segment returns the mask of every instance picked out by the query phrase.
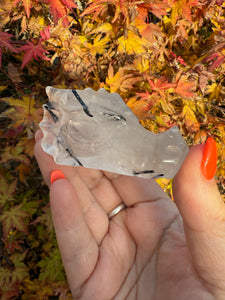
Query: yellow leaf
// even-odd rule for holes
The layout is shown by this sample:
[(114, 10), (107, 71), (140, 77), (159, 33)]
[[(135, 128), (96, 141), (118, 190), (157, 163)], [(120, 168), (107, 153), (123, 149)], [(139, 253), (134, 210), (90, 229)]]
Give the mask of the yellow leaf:
[(149, 70), (150, 63), (149, 62), (149, 58), (148, 60), (146, 56), (145, 58), (142, 54), (141, 56), (139, 56), (136, 58), (135, 59), (133, 63), (138, 71), (141, 73), (143, 73)]
[(109, 23), (103, 23), (98, 26), (98, 27), (91, 31), (91, 34), (98, 33), (102, 34), (103, 33), (110, 34), (110, 36), (113, 32), (112, 31), (112, 25)]
[(132, 54), (141, 54), (146, 53), (148, 49), (146, 48), (149, 46), (148, 41), (143, 38), (141, 38), (133, 32), (129, 30), (128, 29), (127, 37), (123, 36), (118, 39), (118, 45), (119, 43), (118, 50), (121, 53), (125, 53), (129, 55)]
[(220, 93), (221, 89), (221, 85), (216, 83), (212, 83), (211, 85), (207, 86), (206, 93), (206, 94), (210, 94), (209, 97), (209, 101), (213, 100), (214, 99), (218, 100)]
[(199, 128), (200, 126), (193, 110), (187, 105), (186, 104), (183, 108), (183, 110), (181, 116), (184, 118), (185, 124), (186, 127), (189, 132), (195, 132), (200, 129)]
[(0, 86), (0, 92), (1, 92), (7, 88), (9, 86), (6, 85), (4, 86)]
[[(126, 68), (122, 69), (120, 69), (113, 77), (108, 77), (106, 80), (106, 86), (107, 84), (110, 88), (110, 92), (112, 93), (121, 91), (122, 93), (125, 92), (126, 92), (131, 89), (133, 85), (143, 79), (141, 78), (143, 77), (135, 75), (131, 73), (128, 73)], [(111, 76), (112, 76), (112, 68), (110, 71)]]
[(172, 104), (165, 99), (162, 98), (160, 101), (162, 108), (164, 112), (170, 115), (174, 115), (175, 114), (175, 110)]
[(110, 41), (108, 37), (106, 36), (103, 38), (101, 38), (101, 35), (98, 35), (94, 40), (93, 44), (94, 45), (90, 46), (90, 53), (93, 55), (100, 54), (104, 54), (102, 53), (106, 52), (106, 49), (109, 42)]
[(23, 95), (22, 100), (13, 98), (6, 98), (0, 99), (6, 102), (10, 105), (12, 106), (12, 107), (3, 113), (3, 115), (12, 119), (14, 128), (15, 127), (17, 127), (21, 125), (27, 126), (36, 129), (41, 119), (42, 113), (42, 109), (37, 109), (35, 106), (35, 102), (34, 98), (28, 96), (24, 96)]

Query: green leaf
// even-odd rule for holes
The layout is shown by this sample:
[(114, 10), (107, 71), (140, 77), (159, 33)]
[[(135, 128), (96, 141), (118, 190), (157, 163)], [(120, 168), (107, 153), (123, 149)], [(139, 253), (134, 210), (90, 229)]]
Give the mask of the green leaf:
[(10, 210), (3, 211), (0, 217), (0, 222), (2, 222), (3, 228), (3, 230), (5, 238), (7, 237), (11, 229), (15, 228), (20, 231), (24, 232), (27, 234), (28, 234), (27, 227), (24, 222), (23, 220), (24, 218), (30, 216), (20, 208), (22, 208), (22, 206), (21, 204), (11, 208)]
[(4, 152), (1, 158), (0, 163), (6, 163), (11, 160), (15, 160), (27, 165), (29, 165), (30, 161), (30, 159), (22, 152), (24, 151), (23, 147), (20, 146), (19, 143), (14, 148), (10, 147), (6, 147), (4, 150)]
[(13, 183), (9, 184), (2, 174), (0, 174), (0, 206), (4, 207), (3, 206), (7, 203), (5, 202), (14, 200), (13, 195), (14, 194), (16, 190), (17, 181), (16, 179)]
[(38, 264), (38, 265), (41, 269), (39, 280), (42, 280), (47, 279), (53, 281), (60, 281), (65, 280), (65, 274), (64, 269), (62, 263), (61, 256), (58, 248), (56, 248), (52, 251), (48, 253), (50, 253), (49, 257), (46, 256), (42, 258), (42, 259)]
[(1, 287), (10, 283), (11, 279), (11, 272), (10, 270), (6, 268), (0, 267), (0, 285)]
[(47, 231), (50, 233), (54, 228), (52, 219), (51, 212), (49, 205), (46, 206), (42, 208), (43, 214), (42, 214), (36, 218), (36, 220), (32, 223), (34, 224), (39, 223), (43, 224), (47, 226)]
[(16, 253), (14, 254), (10, 257), (12, 261), (14, 264), (14, 271), (12, 272), (11, 279), (14, 283), (15, 282), (17, 281), (22, 282), (24, 278), (28, 276), (28, 267), (25, 265), (24, 260), (25, 257), (27, 253), (27, 251), (23, 252), (25, 253)]

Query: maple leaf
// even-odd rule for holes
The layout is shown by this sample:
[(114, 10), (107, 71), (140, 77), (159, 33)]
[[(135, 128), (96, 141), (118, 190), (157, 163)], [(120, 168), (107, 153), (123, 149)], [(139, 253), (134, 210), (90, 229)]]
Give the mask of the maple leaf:
[(139, 30), (140, 33), (142, 37), (150, 42), (150, 44), (156, 43), (154, 42), (159, 39), (162, 40), (163, 40), (163, 35), (162, 31), (158, 25), (152, 23), (146, 24), (146, 22), (137, 18), (135, 21), (135, 25)]
[(132, 54), (141, 54), (146, 53), (147, 49), (148, 45), (149, 47), (149, 42), (145, 39), (141, 38), (133, 32), (129, 30), (128, 31), (127, 36), (121, 36), (118, 40), (118, 51), (121, 53), (125, 53), (129, 55)]
[(13, 183), (9, 184), (8, 183), (4, 176), (1, 173), (0, 175), (0, 188), (1, 186), (0, 195), (0, 205), (3, 207), (7, 201), (12, 201), (14, 200), (13, 196), (16, 190), (17, 181), (16, 179)]
[(28, 250), (27, 250), (22, 253), (16, 253), (12, 254), (10, 258), (14, 265), (14, 269), (11, 275), (11, 278), (12, 282), (16, 282), (17, 281), (21, 282), (25, 279), (24, 278), (28, 276), (28, 267), (25, 265), (24, 260)]
[(154, 100), (152, 99), (152, 95), (147, 92), (145, 93), (137, 93), (138, 98), (141, 98), (138, 100), (137, 101), (137, 97), (132, 97), (127, 100), (126, 103), (128, 106), (138, 118), (139, 120), (154, 119), (155, 117), (151, 114), (150, 109), (153, 105), (154, 104)]
[(124, 15), (127, 15), (127, 12), (124, 11), (123, 8), (121, 10), (121, 3), (122, 5), (124, 1), (113, 0), (109, 1), (105, 0), (89, 0), (88, 5), (88, 6), (80, 16), (82, 17), (86, 15), (89, 15), (94, 14), (92, 20), (94, 20), (99, 16), (101, 16), (108, 11), (108, 6), (110, 5), (114, 5), (116, 8), (116, 10), (114, 18), (112, 22), (113, 22), (117, 19), (120, 12), (123, 12)]
[(176, 65), (178, 63), (179, 63), (184, 66), (188, 66), (187, 65), (182, 57), (180, 56), (176, 57), (178, 56), (174, 53), (172, 51), (171, 54), (170, 52), (171, 56), (175, 58)]
[(194, 96), (193, 90), (195, 87), (195, 82), (193, 81), (189, 81), (187, 77), (188, 76), (182, 76), (180, 77), (178, 72), (178, 75), (176, 77), (176, 83), (175, 92), (180, 95), (184, 97), (190, 97)]
[(73, 8), (77, 8), (77, 5), (71, 0), (46, 0), (46, 1), (50, 6), (50, 13), (52, 14), (54, 22), (57, 24), (59, 20), (59, 19), (63, 18), (63, 23), (64, 27), (68, 26), (69, 25), (69, 21), (67, 17), (67, 9), (71, 10)]
[(15, 53), (19, 53), (19, 50), (11, 45), (10, 40), (13, 36), (14, 37), (13, 35), (5, 32), (0, 32), (0, 67), (1, 69), (2, 53), (2, 47), (10, 49), (11, 51)]
[(163, 15), (167, 15), (166, 9), (168, 6), (167, 4), (156, 0), (152, 1), (144, 0), (143, 1), (135, 0), (89, 0), (88, 6), (85, 10), (81, 15), (81, 17), (88, 15), (93, 14), (93, 21), (99, 16), (101, 16), (109, 11), (109, 5), (114, 6), (115, 10), (114, 16), (112, 22), (113, 23), (120, 18), (121, 13), (127, 24), (132, 18), (132, 16), (137, 10), (140, 15), (142, 19), (144, 14), (146, 17), (149, 10), (159, 18)]
[(186, 104), (183, 108), (182, 114), (181, 115), (183, 119), (184, 117), (185, 125), (186, 127), (189, 132), (195, 132), (199, 130), (200, 126), (198, 121), (195, 115), (195, 112), (187, 105)]
[(221, 84), (218, 84), (215, 82), (213, 83), (212, 84), (207, 86), (206, 90), (206, 94), (210, 94), (209, 97), (209, 101), (212, 101), (214, 99), (218, 100), (220, 95), (221, 89)]
[(218, 52), (217, 52), (215, 53), (214, 53), (210, 55), (205, 59), (203, 60), (203, 64), (204, 62), (208, 63), (209, 67), (209, 71), (212, 71), (220, 66), (221, 66), (221, 65), (225, 60), (225, 55), (221, 52), (222, 53)]
[(175, 84), (166, 82), (165, 79), (166, 78), (154, 78), (153, 81), (148, 77), (147, 79), (150, 86), (152, 90), (153, 91), (159, 93), (163, 98), (165, 95), (165, 90), (170, 90), (170, 89), (175, 87), (177, 85)]
[(60, 280), (61, 282), (65, 277), (62, 264), (61, 256), (58, 248), (54, 248), (56, 249), (51, 249), (51, 251), (49, 251), (49, 256), (47, 256), (43, 257), (41, 261), (38, 262), (38, 266), (40, 267), (41, 271), (39, 277), (42, 280), (46, 280), (46, 279), (54, 281)]
[(25, 153), (30, 157), (32, 158), (34, 155), (34, 145), (35, 147), (34, 133), (32, 133), (32, 137), (31, 138), (27, 137), (21, 138), (19, 144), (18, 142), (18, 146), (20, 146), (24, 149), (24, 153)]
[(53, 231), (54, 229), (54, 227), (51, 214), (51, 210), (49, 204), (44, 207), (42, 207), (42, 209), (43, 213), (39, 216), (36, 218), (34, 222), (32, 222), (32, 225), (35, 224), (39, 223), (44, 224), (47, 226), (47, 230), (49, 233)]
[(24, 96), (23, 95), (22, 100), (13, 98), (2, 98), (1, 100), (6, 102), (10, 105), (13, 106), (7, 110), (3, 113), (2, 112), (2, 116), (10, 118), (13, 122), (11, 126), (18, 129), (20, 125), (26, 126), (31, 128), (34, 129), (38, 128), (38, 125), (42, 117), (42, 109), (37, 109), (35, 105), (36, 105), (35, 99), (32, 97), (28, 96)]
[[(30, 10), (32, 6), (32, 2), (34, 1), (31, 0), (22, 0), (22, 2), (25, 9), (26, 14), (29, 19), (30, 16)], [(14, 0), (14, 6), (16, 6), (21, 0)]]
[(50, 26), (47, 26), (47, 27), (43, 29), (40, 33), (40, 35), (43, 40), (47, 40), (50, 39), (51, 34), (50, 33)]
[(10, 251), (12, 253), (16, 250), (23, 250), (20, 244), (23, 244), (23, 241), (21, 240), (12, 240), (11, 238), (9, 239), (5, 242), (5, 249)]
[(93, 55), (100, 54), (104, 54), (102, 53), (106, 52), (106, 48), (110, 41), (110, 39), (106, 36), (103, 38), (101, 38), (101, 35), (100, 35), (96, 36), (96, 37), (93, 42), (93, 45), (90, 46), (90, 53)]
[(4, 133), (3, 137), (6, 138), (11, 138), (17, 136), (24, 131), (25, 127), (26, 126), (20, 125), (19, 126), (15, 128), (11, 128), (7, 129), (8, 130)]
[(136, 74), (129, 73), (127, 69), (125, 68), (121, 68), (114, 76), (113, 67), (110, 65), (108, 72), (108, 76), (106, 79), (106, 84), (110, 87), (110, 91), (111, 93), (118, 92), (118, 91), (125, 92), (131, 89), (132, 85), (136, 84), (137, 83), (143, 79), (141, 76), (137, 76)]
[(23, 147), (22, 147), (17, 144), (17, 146), (15, 148), (11, 147), (7, 147), (5, 148), (0, 161), (2, 163), (6, 163), (11, 160), (15, 160), (25, 164), (28, 165), (30, 164), (30, 161), (28, 157), (24, 154), (23, 153), (24, 150)]
[[(3, 281), (2, 285), (0, 281), (1, 290), (0, 288), (1, 296), (1, 300), (2, 300), (16, 299), (20, 292), (20, 283), (18, 282), (11, 282), (11, 279), (7, 284), (2, 280)], [(0, 268), (0, 276), (2, 276), (1, 272), (2, 273), (9, 273), (12, 271), (8, 270), (4, 269), (5, 268)]]
[(153, 0), (151, 1), (139, 1), (139, 3), (137, 2), (138, 9), (137, 7), (138, 12), (140, 12), (140, 16), (143, 20), (144, 15), (147, 19), (148, 15), (148, 12), (150, 12), (160, 19), (163, 15), (167, 15), (167, 9), (169, 8), (168, 4), (164, 1)]
[(1, 47), (5, 47), (11, 50), (12, 52), (19, 53), (19, 50), (11, 45), (10, 40), (13, 36), (14, 37), (13, 35), (5, 32), (0, 32), (0, 45)]
[(27, 234), (28, 234), (27, 225), (26, 226), (23, 219), (29, 216), (26, 212), (25, 213), (22, 209), (22, 204), (11, 207), (9, 210), (5, 210), (1, 212), (0, 218), (0, 222), (2, 222), (3, 230), (5, 238), (7, 238), (8, 234), (9, 234), (10, 230), (15, 228), (19, 231), (24, 232)]
[(192, 7), (199, 5), (199, 1), (197, 0), (169, 0), (169, 5), (170, 3), (172, 7), (171, 18), (171, 22), (174, 26), (175, 25), (180, 15), (181, 16), (185, 19), (192, 23), (191, 10)]
[(24, 54), (23, 62), (21, 68), (23, 69), (26, 64), (33, 58), (37, 60), (40, 59), (47, 60), (51, 60), (44, 55), (49, 53), (48, 52), (48, 51), (44, 49), (42, 45), (41, 46), (42, 40), (43, 39), (40, 39), (37, 44), (32, 43), (34, 42), (27, 41), (27, 45), (20, 47), (20, 51), (25, 51), (25, 56)]

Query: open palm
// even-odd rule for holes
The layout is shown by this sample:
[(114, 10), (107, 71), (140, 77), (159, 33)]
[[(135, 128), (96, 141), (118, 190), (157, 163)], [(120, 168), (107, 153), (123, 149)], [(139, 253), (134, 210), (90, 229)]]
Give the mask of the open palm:
[[(223, 299), (223, 286), (215, 288), (214, 280), (219, 276), (210, 274), (210, 267), (198, 251), (193, 239), (199, 238), (198, 229), (205, 226), (204, 220), (197, 220), (196, 229), (192, 227), (191, 218), (184, 226), (195, 233), (184, 233), (183, 220), (176, 206), (161, 189), (154, 180), (150, 180), (118, 175), (79, 167), (69, 167), (56, 165), (50, 156), (44, 153), (40, 147), (41, 133), (38, 132), (35, 153), (43, 175), (50, 188), (51, 209), (59, 246), (65, 269), (72, 293), (75, 299), (94, 300), (126, 299), (183, 300), (200, 300)], [(50, 186), (50, 173), (56, 169), (60, 169), (65, 175), (66, 179), (57, 180)], [(127, 207), (109, 221), (107, 214), (117, 206), (123, 201)], [(219, 298), (213, 298), (215, 294)], [(187, 246), (186, 237), (189, 241)]]

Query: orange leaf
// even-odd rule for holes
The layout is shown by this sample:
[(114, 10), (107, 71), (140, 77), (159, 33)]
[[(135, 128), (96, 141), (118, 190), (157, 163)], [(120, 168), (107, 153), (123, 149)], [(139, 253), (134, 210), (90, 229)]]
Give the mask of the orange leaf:
[(22, 163), (16, 168), (19, 172), (19, 178), (21, 182), (25, 183), (26, 181), (27, 175), (29, 175), (31, 170), (30, 167), (29, 167), (26, 165)]
[(67, 18), (67, 12), (66, 8), (68, 8), (70, 11), (72, 8), (76, 8), (78, 6), (71, 0), (47, 0), (47, 4), (48, 2), (50, 5), (50, 13), (52, 14), (54, 22), (57, 23), (59, 19), (64, 18), (63, 23), (63, 24), (65, 27), (69, 25), (69, 22)]
[(192, 23), (191, 11), (191, 7), (193, 7), (199, 5), (199, 1), (197, 0), (169, 0), (169, 2), (171, 5), (172, 6), (171, 19), (172, 24), (175, 25), (179, 17), (183, 18), (187, 20)]
[(192, 90), (195, 88), (195, 82), (189, 81), (188, 80), (187, 76), (181, 76), (180, 79), (177, 75), (178, 79), (176, 79), (176, 85), (175, 92), (180, 95), (184, 97), (190, 97), (194, 96), (194, 94)]
[[(26, 14), (29, 19), (30, 16), (30, 10), (32, 6), (32, 0), (22, 0), (23, 4), (24, 8), (25, 8)], [(20, 2), (21, 0), (14, 0), (14, 6)]]

